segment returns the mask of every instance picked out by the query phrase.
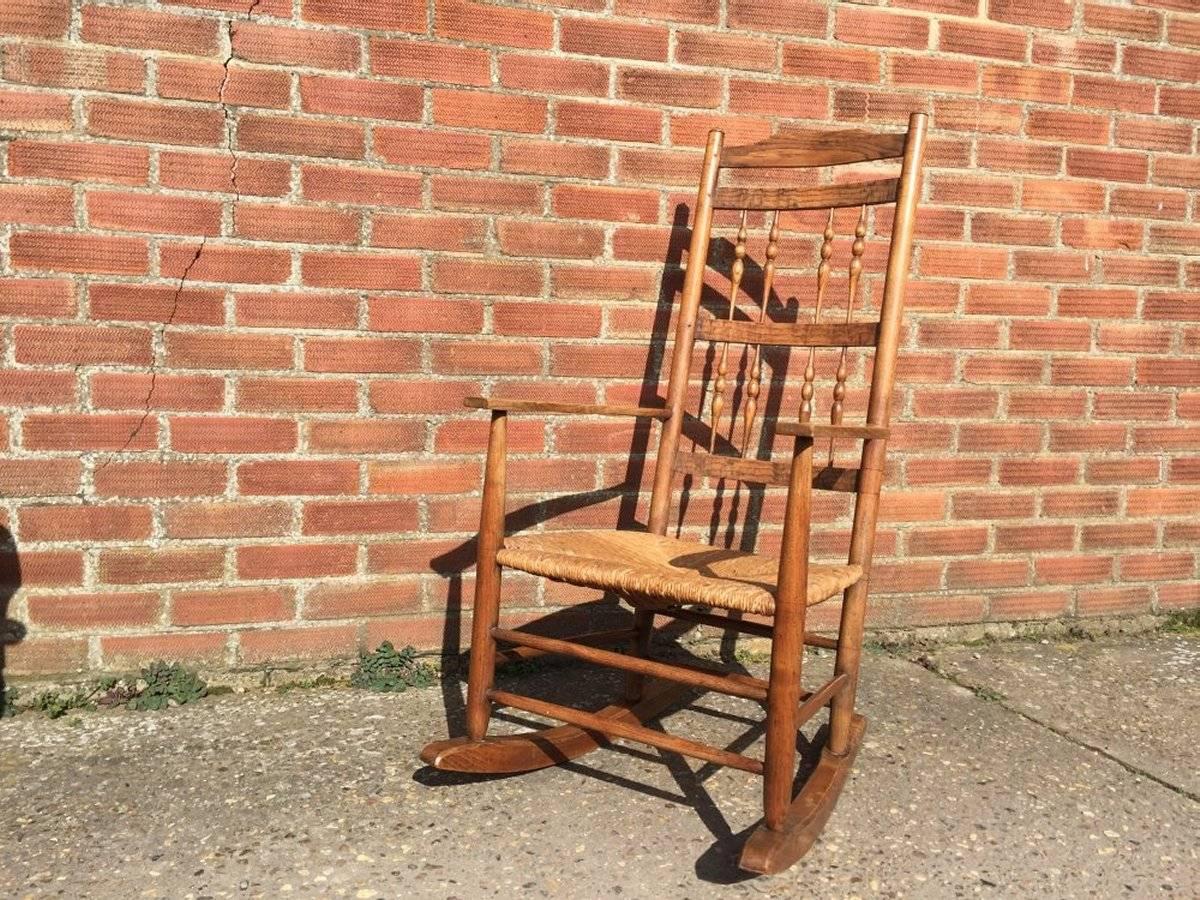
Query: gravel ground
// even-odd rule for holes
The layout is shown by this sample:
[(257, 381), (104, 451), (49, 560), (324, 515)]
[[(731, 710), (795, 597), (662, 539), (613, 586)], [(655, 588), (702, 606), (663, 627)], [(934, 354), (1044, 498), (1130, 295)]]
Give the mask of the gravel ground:
[[(1200, 639), (1184, 636), (1157, 636), (1079, 644), (1037, 643), (942, 649), (915, 661), (878, 653), (866, 657), (862, 700), (871, 725), (854, 773), (821, 841), (798, 866), (773, 878), (745, 878), (734, 866), (741, 841), (760, 815), (758, 779), (634, 745), (603, 750), (563, 766), (523, 776), (478, 780), (423, 769), (416, 755), (426, 740), (445, 736), (462, 709), (458, 684), (389, 696), (332, 688), (226, 695), (162, 713), (102, 712), (53, 721), (29, 713), (0, 723), (0, 895), (19, 897), (580, 897), (1101, 897), (1200, 897), (1200, 799), (1196, 789)], [(706, 694), (663, 720), (670, 729), (761, 753), (760, 709), (752, 702)], [(528, 693), (581, 700), (613, 686), (612, 677), (569, 665), (504, 679)], [(507, 717), (496, 730), (517, 729), (521, 722)]]

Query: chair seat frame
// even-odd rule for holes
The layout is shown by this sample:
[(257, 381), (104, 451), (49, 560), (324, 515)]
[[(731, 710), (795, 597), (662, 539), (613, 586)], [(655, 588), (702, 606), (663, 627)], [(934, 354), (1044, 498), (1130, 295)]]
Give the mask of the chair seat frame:
[[(913, 114), (907, 133), (832, 132), (821, 135), (778, 136), (758, 144), (724, 149), (722, 132), (712, 131), (706, 148), (664, 407), (644, 407), (472, 398), (466, 406), (491, 411), (482, 499), (464, 736), (429, 743), (420, 758), (437, 769), (484, 774), (526, 772), (575, 759), (620, 737), (762, 776), (763, 819), (744, 845), (738, 864), (748, 871), (767, 874), (787, 869), (810, 849), (833, 810), (861, 744), (867, 720), (854, 711), (865, 614), (905, 287), (910, 262), (926, 127), (925, 115)], [(711, 455), (713, 473), (748, 481), (787, 484), (774, 617), (770, 624), (680, 607), (635, 607), (633, 628), (557, 639), (499, 627), (501, 568), (496, 559), (504, 540), (508, 416), (516, 413), (642, 417), (662, 422), (648, 520), (650, 532), (665, 534), (670, 514), (673, 476), (681, 470), (679, 446), (693, 345), (700, 334), (728, 338), (738, 327), (759, 343), (876, 347), (866, 425), (841, 425), (839, 394), (833, 424), (819, 425), (806, 420), (777, 422), (775, 432), (793, 437), (791, 459), (785, 463)], [(805, 326), (760, 322), (751, 330), (743, 322), (697, 321), (714, 208), (808, 209), (884, 202), (896, 203), (879, 323)], [(844, 592), (838, 636), (832, 639), (804, 631), (813, 484), (856, 493), (849, 562), (862, 566), (864, 575)], [(496, 662), (548, 655), (566, 656), (628, 672), (624, 697), (590, 713), (495, 688)], [(697, 688), (756, 700), (766, 704), (766, 747), (762, 760), (663, 732), (647, 724)], [(768, 679), (650, 658), (657, 616), (772, 639)], [(899, 179), (813, 188), (717, 188), (721, 168), (830, 165), (902, 157)], [(794, 796), (798, 730), (824, 708), (829, 708), (829, 725), (817, 765)], [(858, 470), (814, 471), (814, 442), (825, 437), (862, 442)], [(487, 736), (492, 710), (503, 705), (564, 724), (518, 735)], [(800, 688), (804, 645), (836, 650), (833, 677), (809, 693)], [(818, 309), (829, 257), (823, 246)], [(854, 256), (860, 262), (865, 205)], [(811, 415), (811, 375), (806, 374), (806, 406)], [(720, 406), (714, 403), (713, 429), (718, 425)], [(603, 647), (627, 643), (628, 653)]]

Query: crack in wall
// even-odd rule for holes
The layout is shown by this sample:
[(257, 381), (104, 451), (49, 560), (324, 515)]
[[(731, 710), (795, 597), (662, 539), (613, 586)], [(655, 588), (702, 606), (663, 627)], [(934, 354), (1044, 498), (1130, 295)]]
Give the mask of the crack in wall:
[[(236, 235), (237, 208), (241, 195), (237, 180), (240, 159), (233, 146), (233, 134), (231, 124), (231, 111), (225, 98), (230, 78), (230, 67), (235, 56), (234, 45), (235, 26), (238, 20), (230, 19), (226, 26), (229, 51), (222, 64), (222, 79), (218, 89), (217, 100), (222, 112), (225, 135), (225, 149), (230, 155), (230, 184), (232, 196), (230, 204), (231, 236)], [(164, 345), (167, 331), (174, 323), (189, 276), (200, 260), (207, 245), (208, 235), (202, 235), (195, 252), (182, 271), (172, 299), (169, 313), (160, 328), (159, 334)], [(120, 449), (102, 463), (96, 471), (101, 471), (117, 456), (127, 451), (139, 435), (152, 414), (152, 404), (157, 386), (160, 367), (156, 357), (149, 369), (150, 383), (143, 405), (141, 417)], [(250, 19), (262, 0), (252, 0), (243, 17), (246, 22)]]

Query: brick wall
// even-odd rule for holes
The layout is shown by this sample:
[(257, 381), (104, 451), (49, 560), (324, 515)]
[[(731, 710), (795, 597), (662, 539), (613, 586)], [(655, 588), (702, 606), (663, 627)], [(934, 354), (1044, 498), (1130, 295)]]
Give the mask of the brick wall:
[[(430, 647), (443, 641), (443, 612), (470, 595), (470, 537), (477, 513), (484, 421), (459, 406), (464, 394), (546, 388), (573, 400), (636, 399), (653, 380), (645, 336), (677, 284), (684, 218), (707, 129), (720, 124), (737, 143), (795, 124), (899, 125), (914, 108), (931, 112), (933, 132), (897, 409), (900, 420), (880, 537), (874, 622), (914, 624), (1145, 612), (1200, 605), (1195, 549), (1200, 485), (1200, 163), (1196, 155), (1200, 28), (1195, 0), (1072, 3), (1067, 0), (595, 0), (497, 5), (466, 0), (157, 0), (121, 3), (8, 0), (0, 5), (0, 261), (1, 342), (0, 517), (16, 541), (3, 575), (23, 584), (4, 612), (29, 632), (6, 653), (9, 673), (124, 668), (157, 654), (219, 667), (342, 655), (383, 638)], [(646, 436), (621, 423), (523, 418), (512, 423), (512, 504), (527, 522), (606, 525), (633, 512), (614, 491)], [(509, 606), (521, 620), (591, 596), (513, 578)], [(811, 229), (789, 234), (782, 264), (809, 278), (816, 248)], [(847, 508), (835, 497), (819, 507), (827, 553), (845, 542)], [(550, 494), (592, 491), (584, 501), (538, 506)], [(779, 508), (768, 496), (761, 530), (769, 544)], [(878, 293), (879, 254), (870, 251), (870, 291)], [(709, 518), (696, 501), (688, 516), (700, 532)]]

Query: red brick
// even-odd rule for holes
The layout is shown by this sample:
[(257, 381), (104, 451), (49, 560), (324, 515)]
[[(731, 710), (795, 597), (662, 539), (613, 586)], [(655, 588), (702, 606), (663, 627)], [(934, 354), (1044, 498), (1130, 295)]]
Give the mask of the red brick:
[(1115, 43), (1111, 41), (1067, 38), (1063, 37), (1044, 38), (1034, 37), (1031, 54), (1033, 64), (1041, 66), (1051, 66), (1093, 71), (1112, 72), (1115, 68), (1117, 53)]
[(523, 95), (446, 89), (434, 89), (432, 93), (434, 123), (455, 127), (476, 128), (518, 132), (541, 133), (546, 127), (547, 104), (545, 100)]
[(170, 333), (167, 337), (167, 364), (175, 368), (227, 369), (291, 369), (293, 353), (291, 336), (284, 335), (245, 333), (230, 333), (222, 331)]
[(1160, 80), (1177, 81), (1193, 85), (1200, 81), (1200, 53), (1161, 49), (1134, 44), (1130, 44), (1125, 49), (1122, 59), (1122, 71), (1127, 74), (1141, 76)]
[(109, 671), (134, 671), (152, 661), (162, 659), (194, 663), (221, 664), (226, 656), (226, 637), (223, 633), (203, 632), (199, 633), (173, 633), (130, 636), (103, 636), (100, 641), (104, 668)]
[(182, 280), (186, 275), (188, 281), (263, 284), (284, 282), (291, 274), (291, 260), (287, 250), (207, 242), (202, 244), (192, 243), (162, 244), (159, 249), (161, 275)]
[(210, 538), (262, 537), (283, 535), (291, 529), (292, 512), (288, 504), (259, 504), (239, 502), (206, 502), (208, 503), (173, 504), (166, 509), (164, 517), (165, 532), (168, 537), (185, 539)]
[(111, 450), (116, 451), (153, 449), (156, 445), (158, 428), (155, 421), (143, 419), (142, 415), (94, 414), (62, 414), (41, 413), (25, 415), (22, 425), (22, 438), (26, 450)]
[(169, 104), (151, 101), (97, 98), (90, 98), (87, 102), (88, 133), (125, 140), (194, 146), (220, 146), (224, 140), (224, 117), (220, 110), (200, 108), (193, 105)]
[(383, 615), (421, 609), (421, 597), (420, 582), (414, 579), (404, 579), (358, 583), (329, 582), (315, 586), (307, 595), (304, 607), (305, 617), (311, 619), (333, 619)]
[[(325, 76), (300, 76), (301, 108), (306, 112), (318, 114), (392, 120), (419, 121), (422, 115), (424, 99), (421, 87), (367, 81), (362, 79)], [(315, 155), (337, 155), (320, 153)]]
[(326, 452), (359, 454), (364, 453), (394, 453), (408, 451), (418, 451), (424, 448), (425, 423), (408, 420), (345, 419), (328, 421), (314, 421), (307, 424), (308, 447), (311, 452), (317, 453)]
[(357, 36), (344, 32), (326, 30), (293, 28), (249, 22), (237, 22), (232, 25), (232, 44), (235, 57), (252, 62), (348, 71), (357, 69), (360, 59), (359, 40)]
[(14, 139), (8, 145), (8, 172), (15, 177), (33, 177), (63, 180), (142, 185), (148, 183), (148, 148), (141, 147), (88, 142)]
[(144, 275), (148, 273), (148, 247), (145, 238), (115, 237), (81, 233), (16, 232), (10, 237), (10, 258), (14, 268), (87, 274), (113, 274)]
[(221, 494), (224, 490), (226, 479), (224, 464), (215, 463), (180, 462), (110, 462), (97, 468), (94, 477), (95, 490), (99, 496), (128, 498), (157, 497), (185, 497)]
[[(411, 207), (420, 205), (421, 183), (419, 176), (407, 173), (340, 165), (336, 166), (303, 164), (302, 169), (302, 191), (305, 198), (310, 200), (369, 205)], [(376, 128), (375, 133), (378, 141), (383, 128)]]
[(65, 36), (71, 18), (71, 3), (66, 0), (8, 0), (0, 10), (0, 34), (30, 37), (52, 38)]
[(874, 84), (879, 81), (880, 55), (875, 51), (845, 47), (830, 47), (808, 44), (785, 44), (783, 49), (782, 68), (784, 74), (812, 78), (860, 82)]
[(1028, 39), (1026, 30), (1011, 27), (952, 20), (944, 20), (939, 23), (938, 49), (944, 52), (969, 54), (975, 56), (1024, 61)]
[(348, 412), (357, 409), (357, 384), (351, 380), (310, 379), (294, 378), (241, 378), (238, 382), (236, 406), (240, 409), (258, 412)]
[(280, 545), (250, 545), (238, 547), (236, 553), (238, 577), (249, 580), (268, 579), (304, 579), (351, 574), (355, 568), (357, 548), (354, 544), (328, 544), (303, 542)]
[(995, 20), (1008, 23), (1055, 29), (1068, 29), (1072, 25), (1075, 4), (1069, 0), (988, 0), (988, 17)]
[(107, 504), (102, 506), (82, 505), (45, 505), (24, 507), (19, 511), (20, 533), (22, 541), (86, 541), (136, 540), (149, 538), (151, 530), (151, 509), (145, 506)]
[[(775, 46), (752, 37), (728, 33), (715, 33), (704, 31), (680, 31), (676, 33), (675, 60), (686, 65), (760, 71), (772, 71), (775, 65)], [(785, 73), (787, 73), (787, 52), (785, 48)]]
[(170, 419), (172, 449), (183, 452), (198, 453), (254, 453), (289, 452), (295, 449), (297, 440), (296, 422), (287, 419), (213, 416), (201, 417), (176, 417)]
[(621, 103), (606, 103), (566, 100), (558, 104), (556, 122), (556, 133), (565, 136), (583, 137), (605, 140), (656, 143), (660, 140), (662, 115), (658, 110), (637, 108)]
[(273, 204), (258, 204), (244, 203), (238, 205), (236, 217), (237, 235), (258, 240), (330, 244), (355, 244), (359, 241), (360, 219), (359, 214), (330, 208)]
[(394, 501), (334, 500), (312, 501), (304, 503), (302, 531), (306, 535), (410, 533), (418, 527), (418, 508), (414, 501), (406, 499)]
[(188, 197), (113, 191), (90, 191), (87, 195), (88, 220), (92, 226), (114, 230), (175, 234), (218, 235), (221, 229), (221, 206), (218, 202)]
[(357, 649), (357, 629), (353, 626), (313, 627), (242, 631), (239, 635), (241, 660), (243, 664), (252, 665), (270, 662), (304, 659), (326, 660), (353, 656)]
[(361, 0), (349, 6), (341, 0), (302, 0), (301, 16), (305, 21), (344, 26), (349, 28), (420, 33), (427, 29), (426, 5), (418, 0)]
[(432, 201), (435, 208), (453, 210), (469, 210), (491, 213), (540, 213), (542, 206), (542, 185), (528, 181), (492, 178), (473, 178), (462, 176), (433, 176), (432, 180)]
[(314, 372), (404, 372), (416, 370), (419, 364), (420, 346), (413, 340), (390, 338), (365, 338), (309, 338), (305, 344), (305, 369)]
[(420, 288), (420, 260), (417, 256), (385, 253), (345, 253), (311, 251), (303, 253), (301, 270), (304, 283), (311, 286), (366, 289), (373, 290), (415, 290)]
[[(534, 49), (549, 49), (553, 41), (553, 17), (544, 12), (510, 7), (501, 7), (472, 0), (445, 0), (437, 4), (434, 19), (434, 32), (436, 36), (480, 44), (519, 47)], [(566, 36), (568, 23), (575, 23), (575, 19), (564, 19), (562, 23), (563, 33), (562, 49), (569, 50)]]
[(99, 579), (102, 583), (117, 584), (181, 583), (220, 579), (224, 565), (224, 549), (219, 547), (177, 548), (172, 547), (101, 550), (99, 558)]
[(237, 481), (239, 493), (246, 495), (311, 495), (356, 493), (359, 485), (359, 466), (352, 460), (272, 460), (245, 463), (237, 468)]
[(218, 22), (214, 19), (180, 15), (135, 8), (124, 8), (117, 6), (88, 5), (82, 8), (82, 36), (84, 41), (116, 46), (168, 51), (175, 54), (212, 55), (218, 51)]
[(151, 359), (151, 334), (147, 329), (112, 327), (63, 325), (47, 326), (26, 325), (14, 327), (15, 358), (19, 363), (40, 364), (103, 364), (148, 365)]
[(563, 18), (560, 23), (561, 31), (560, 47), (564, 52), (665, 62), (668, 51), (668, 29), (663, 25), (639, 25), (581, 18)]
[(371, 37), (370, 42), (371, 65), (373, 74), (425, 81), (485, 86), (491, 83), (489, 55), (486, 49), (459, 47), (452, 44)]
[(161, 604), (157, 593), (108, 593), (66, 594), (33, 594), (27, 600), (30, 623), (40, 626), (86, 629), (153, 625), (158, 619)]
[(483, 329), (483, 303), (459, 299), (449, 300), (429, 300), (406, 297), (402, 298), (379, 296), (368, 299), (368, 322), (371, 330), (386, 332), (440, 333), (478, 333)]
[(1083, 21), (1085, 30), (1104, 33), (1112, 33), (1131, 38), (1157, 40), (1162, 31), (1162, 14), (1153, 10), (1128, 8), (1118, 4), (1095, 2), (1084, 2)]
[(98, 320), (171, 323), (175, 325), (195, 324), (218, 325), (224, 321), (223, 297), (220, 291), (186, 287), (127, 283), (93, 283), (88, 285), (88, 306), (91, 317)]
[(460, 462), (438, 462), (434, 463), (413, 461), (400, 463), (375, 462), (369, 464), (370, 492), (374, 494), (453, 494), (476, 490), (480, 486), (481, 470), (478, 461)]
[(487, 227), (486, 221), (476, 216), (465, 216), (375, 213), (372, 217), (371, 246), (407, 249), (466, 251), (482, 251), (486, 243)]
[(62, 372), (51, 372), (43, 370), (0, 370), (0, 406), (19, 408), (39, 406), (54, 406), (70, 404), (76, 399), (76, 380), (73, 374)]
[(175, 625), (194, 626), (278, 621), (291, 618), (293, 603), (293, 592), (283, 588), (252, 587), (215, 589), (197, 591), (173, 591), (171, 602), (171, 619)]
[(365, 138), (362, 124), (323, 119), (305, 119), (294, 117), (272, 116), (249, 113), (239, 117), (237, 133), (237, 146), (239, 150), (267, 152), (303, 156), (329, 157), (345, 159), (361, 159), (364, 154)]
[(928, 47), (930, 28), (928, 18), (894, 13), (849, 5), (842, 5), (837, 8), (834, 35), (837, 40), (852, 44), (862, 44), (921, 49)]

